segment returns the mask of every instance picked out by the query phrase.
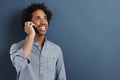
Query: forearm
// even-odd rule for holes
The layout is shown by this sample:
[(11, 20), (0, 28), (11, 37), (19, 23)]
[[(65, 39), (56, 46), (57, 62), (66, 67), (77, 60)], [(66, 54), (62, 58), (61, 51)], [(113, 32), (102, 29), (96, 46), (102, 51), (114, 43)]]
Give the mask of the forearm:
[(23, 70), (26, 66), (28, 63), (29, 65), (29, 58), (27, 58), (25, 57), (23, 49), (20, 47), (24, 45), (22, 44), (13, 44), (10, 49), (10, 57), (13, 64), (17, 71), (19, 70)]
[(23, 47), (23, 50), (26, 58), (28, 58), (30, 55), (32, 48), (32, 47), (34, 40), (34, 35), (30, 35), (29, 37), (28, 35), (28, 38)]

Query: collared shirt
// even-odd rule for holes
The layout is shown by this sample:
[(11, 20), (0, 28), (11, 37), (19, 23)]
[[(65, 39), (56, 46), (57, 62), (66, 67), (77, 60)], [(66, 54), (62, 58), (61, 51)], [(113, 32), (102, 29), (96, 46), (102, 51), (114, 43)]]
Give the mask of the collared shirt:
[(65, 66), (64, 65), (63, 57), (61, 49), (59, 46), (51, 42), (46, 39), (44, 42), (43, 48), (41, 50), (41, 47), (40, 47), (38, 42), (36, 41), (34, 41), (31, 52), (30, 57), (28, 58), (25, 57), (24, 52), (22, 48), (23, 47), (25, 42), (27, 41), (25, 40), (27, 39), (23, 40), (17, 43), (15, 43), (11, 46), (10, 51), (10, 57), (13, 64), (16, 69), (17, 73), (17, 80), (66, 80)]

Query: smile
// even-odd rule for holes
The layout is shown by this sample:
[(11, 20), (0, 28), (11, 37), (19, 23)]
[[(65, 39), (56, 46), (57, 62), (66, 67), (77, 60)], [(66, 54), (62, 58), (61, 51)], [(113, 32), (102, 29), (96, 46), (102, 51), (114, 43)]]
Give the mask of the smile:
[(44, 26), (40, 26), (42, 27), (37, 28), (42, 31), (46, 31), (46, 27)]

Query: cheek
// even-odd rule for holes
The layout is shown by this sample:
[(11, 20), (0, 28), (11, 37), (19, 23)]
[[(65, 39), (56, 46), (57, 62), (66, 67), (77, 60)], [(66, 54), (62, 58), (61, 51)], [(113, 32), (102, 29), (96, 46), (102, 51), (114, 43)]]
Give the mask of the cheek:
[(48, 27), (48, 22), (46, 24)]
[(37, 26), (41, 25), (40, 24), (40, 22), (37, 21), (33, 23), (36, 25)]
[(48, 25), (48, 21), (46, 21), (47, 26)]
[(40, 25), (40, 21), (38, 21), (34, 24), (39, 25)]

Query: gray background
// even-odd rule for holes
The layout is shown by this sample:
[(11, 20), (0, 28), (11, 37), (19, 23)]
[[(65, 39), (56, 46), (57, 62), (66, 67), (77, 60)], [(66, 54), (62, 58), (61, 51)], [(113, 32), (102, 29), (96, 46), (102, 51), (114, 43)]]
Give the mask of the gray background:
[(53, 13), (54, 15), (48, 30), (47, 37), (48, 39), (61, 46), (63, 51), (64, 58), (68, 80), (120, 80), (120, 0), (1, 0), (0, 3), (0, 80), (15, 80), (15, 78), (16, 74), (15, 69), (12, 65), (9, 56), (9, 49), (11, 45), (12, 44), (21, 40), (25, 38), (25, 34), (22, 28), (21, 21), (20, 23), (20, 18), (21, 10), (26, 7), (32, 2), (44, 2)]

